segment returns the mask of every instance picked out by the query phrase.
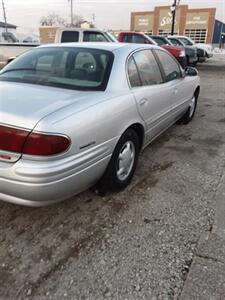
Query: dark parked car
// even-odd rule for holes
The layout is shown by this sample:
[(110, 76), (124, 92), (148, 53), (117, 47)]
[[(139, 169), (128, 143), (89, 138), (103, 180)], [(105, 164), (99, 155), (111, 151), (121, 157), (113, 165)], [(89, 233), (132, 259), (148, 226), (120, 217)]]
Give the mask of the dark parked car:
[(150, 37), (156, 41), (158, 45), (162, 46), (163, 45), (171, 45), (180, 47), (185, 49), (185, 53), (187, 61), (187, 65), (190, 66), (196, 66), (197, 62), (198, 62), (197, 49), (196, 47), (191, 46), (187, 46), (182, 42), (176, 39), (176, 41), (175, 42), (171, 36), (171, 38), (167, 38), (162, 36), (155, 35)]
[[(183, 36), (169, 36), (169, 38), (175, 38), (182, 42), (186, 46), (193, 46), (197, 48), (197, 52), (198, 62), (202, 63), (206, 61), (207, 55), (207, 51), (203, 48), (208, 46), (204, 46), (204, 44), (195, 44), (192, 40), (187, 37)], [(209, 57), (211, 57), (210, 55)]]

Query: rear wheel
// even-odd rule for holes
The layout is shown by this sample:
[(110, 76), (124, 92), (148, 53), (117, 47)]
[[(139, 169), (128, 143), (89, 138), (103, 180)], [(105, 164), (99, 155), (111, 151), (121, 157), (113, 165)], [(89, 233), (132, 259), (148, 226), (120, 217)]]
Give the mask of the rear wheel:
[(97, 190), (100, 194), (104, 194), (106, 190), (110, 189), (113, 190), (120, 190), (125, 188), (131, 181), (136, 169), (140, 148), (139, 140), (136, 132), (132, 129), (128, 129), (121, 137), (117, 144), (110, 161), (106, 171), (103, 177), (97, 185)]
[(193, 118), (196, 110), (198, 97), (199, 92), (197, 91), (196, 91), (192, 99), (188, 109), (186, 112), (179, 121), (179, 123), (185, 124), (185, 125), (189, 123)]

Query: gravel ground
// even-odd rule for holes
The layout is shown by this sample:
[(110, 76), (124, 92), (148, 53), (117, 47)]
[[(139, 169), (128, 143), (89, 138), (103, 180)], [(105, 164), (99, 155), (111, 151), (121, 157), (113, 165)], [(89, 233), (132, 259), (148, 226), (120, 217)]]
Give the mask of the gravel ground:
[(202, 88), (197, 113), (192, 123), (187, 126), (175, 125), (148, 147), (141, 155), (137, 172), (132, 184), (124, 191), (116, 194), (110, 193), (102, 198), (88, 191), (57, 205), (37, 209), (21, 207), (0, 202), (0, 299), (99, 299), (178, 299), (181, 293), (195, 253), (198, 242), (201, 236), (212, 229), (216, 202), (215, 198), (216, 190), (225, 166), (225, 84), (224, 80), (225, 62), (223, 55), (199, 67), (202, 84)]

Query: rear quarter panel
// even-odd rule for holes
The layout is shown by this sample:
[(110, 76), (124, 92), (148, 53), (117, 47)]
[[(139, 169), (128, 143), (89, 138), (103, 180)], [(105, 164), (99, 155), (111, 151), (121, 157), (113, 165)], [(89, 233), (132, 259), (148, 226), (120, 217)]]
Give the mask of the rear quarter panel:
[(112, 153), (115, 146), (118, 140), (125, 130), (131, 125), (135, 123), (141, 123), (144, 127), (145, 125), (137, 111), (135, 99), (131, 93), (124, 92), (119, 94), (112, 94), (106, 99), (83, 110), (77, 111), (76, 106), (71, 106), (54, 113), (40, 121), (34, 130), (48, 132), (56, 132), (67, 135), (71, 140), (71, 147), (69, 151), (63, 155), (66, 156), (79, 153), (92, 147), (95, 147), (99, 145), (104, 145), (107, 149), (108, 154)]

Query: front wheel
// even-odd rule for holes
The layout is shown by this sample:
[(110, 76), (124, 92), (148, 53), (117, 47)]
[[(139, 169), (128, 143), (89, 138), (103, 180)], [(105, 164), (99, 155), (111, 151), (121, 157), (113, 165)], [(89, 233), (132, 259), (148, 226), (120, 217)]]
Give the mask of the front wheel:
[(123, 189), (128, 186), (135, 172), (137, 164), (140, 149), (140, 145), (138, 137), (136, 132), (132, 129), (128, 129), (121, 137), (118, 142), (113, 153), (110, 161), (106, 171), (103, 177), (100, 181), (97, 187), (98, 192), (105, 191), (109, 189), (114, 190), (119, 190)]

